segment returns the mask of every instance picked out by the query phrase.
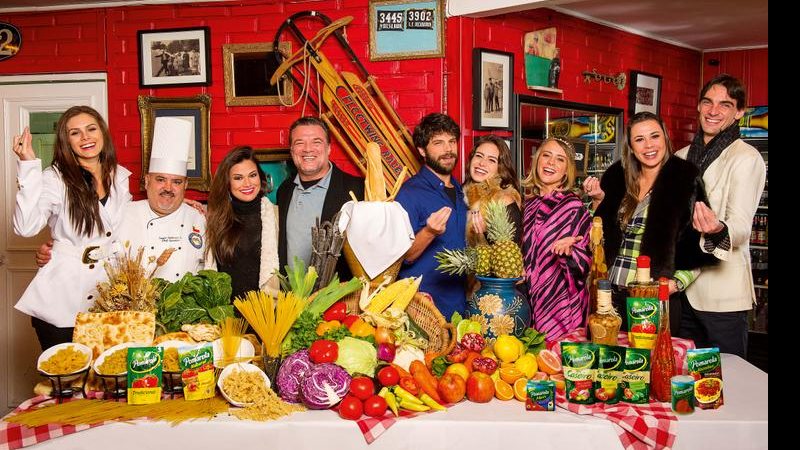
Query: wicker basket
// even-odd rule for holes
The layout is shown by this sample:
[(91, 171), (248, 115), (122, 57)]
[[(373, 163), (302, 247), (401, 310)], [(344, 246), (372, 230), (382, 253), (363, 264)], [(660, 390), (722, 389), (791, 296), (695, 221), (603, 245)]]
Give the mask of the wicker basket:
[[(342, 253), (354, 277), (368, 277), (361, 264), (355, 255), (347, 239), (346, 239), (342, 249)], [(402, 256), (385, 270), (370, 280), (370, 285), (373, 289), (383, 282), (385, 276), (390, 276), (390, 282), (393, 282), (397, 278), (402, 262)]]
[(423, 292), (417, 292), (407, 308), (406, 311), (410, 319), (428, 334), (429, 344), (427, 350), (435, 352), (439, 354), (449, 354), (455, 345), (456, 341), (456, 331), (452, 324), (448, 323), (441, 313), (435, 305), (430, 295)]
[[(428, 336), (429, 342), (428, 351), (433, 351), (442, 354), (449, 354), (456, 342), (456, 331), (452, 324), (448, 323), (439, 311), (429, 294), (422, 292), (417, 292), (405, 310), (411, 320), (421, 328)], [(359, 306), (360, 290), (348, 295), (343, 298), (347, 306), (348, 313), (353, 314), (360, 314), (362, 311)]]

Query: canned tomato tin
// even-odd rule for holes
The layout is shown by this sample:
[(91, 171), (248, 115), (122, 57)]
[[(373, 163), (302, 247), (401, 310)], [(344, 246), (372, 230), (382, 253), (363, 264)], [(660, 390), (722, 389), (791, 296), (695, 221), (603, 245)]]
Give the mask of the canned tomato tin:
[(694, 388), (695, 378), (689, 375), (676, 375), (671, 378), (671, 406), (673, 411), (680, 414), (688, 414), (693, 412), (695, 404), (694, 393)]

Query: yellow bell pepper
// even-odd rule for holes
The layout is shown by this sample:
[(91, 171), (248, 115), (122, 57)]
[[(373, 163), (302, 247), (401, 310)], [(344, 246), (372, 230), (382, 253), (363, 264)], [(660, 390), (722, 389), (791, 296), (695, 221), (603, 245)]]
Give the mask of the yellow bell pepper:
[(359, 318), (350, 325), (349, 330), (353, 336), (360, 337), (364, 337), (376, 334), (375, 333), (375, 327), (364, 321), (363, 319)]
[(327, 331), (334, 330), (342, 326), (340, 322), (336, 320), (329, 321), (324, 321), (319, 324), (316, 329), (316, 334), (319, 336), (323, 336)]

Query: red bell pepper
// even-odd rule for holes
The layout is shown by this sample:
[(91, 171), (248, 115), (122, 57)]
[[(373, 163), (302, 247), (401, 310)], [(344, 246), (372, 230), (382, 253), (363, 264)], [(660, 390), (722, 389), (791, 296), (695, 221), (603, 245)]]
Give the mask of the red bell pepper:
[(328, 321), (335, 320), (341, 322), (347, 315), (347, 307), (345, 301), (338, 301), (328, 308), (323, 314), (323, 320)]

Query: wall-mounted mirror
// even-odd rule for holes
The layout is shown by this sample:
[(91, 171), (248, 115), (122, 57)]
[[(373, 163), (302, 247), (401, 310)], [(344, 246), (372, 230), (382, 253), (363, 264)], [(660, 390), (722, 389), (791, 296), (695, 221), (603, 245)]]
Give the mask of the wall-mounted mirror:
[(561, 137), (572, 142), (576, 150), (576, 164), (580, 181), (587, 176), (592, 175), (600, 177), (612, 162), (618, 159), (623, 145), (623, 109), (584, 104), (523, 95), (518, 95), (516, 108), (515, 151), (517, 170), (521, 179), (530, 171), (531, 157), (543, 140), (551, 136)]

